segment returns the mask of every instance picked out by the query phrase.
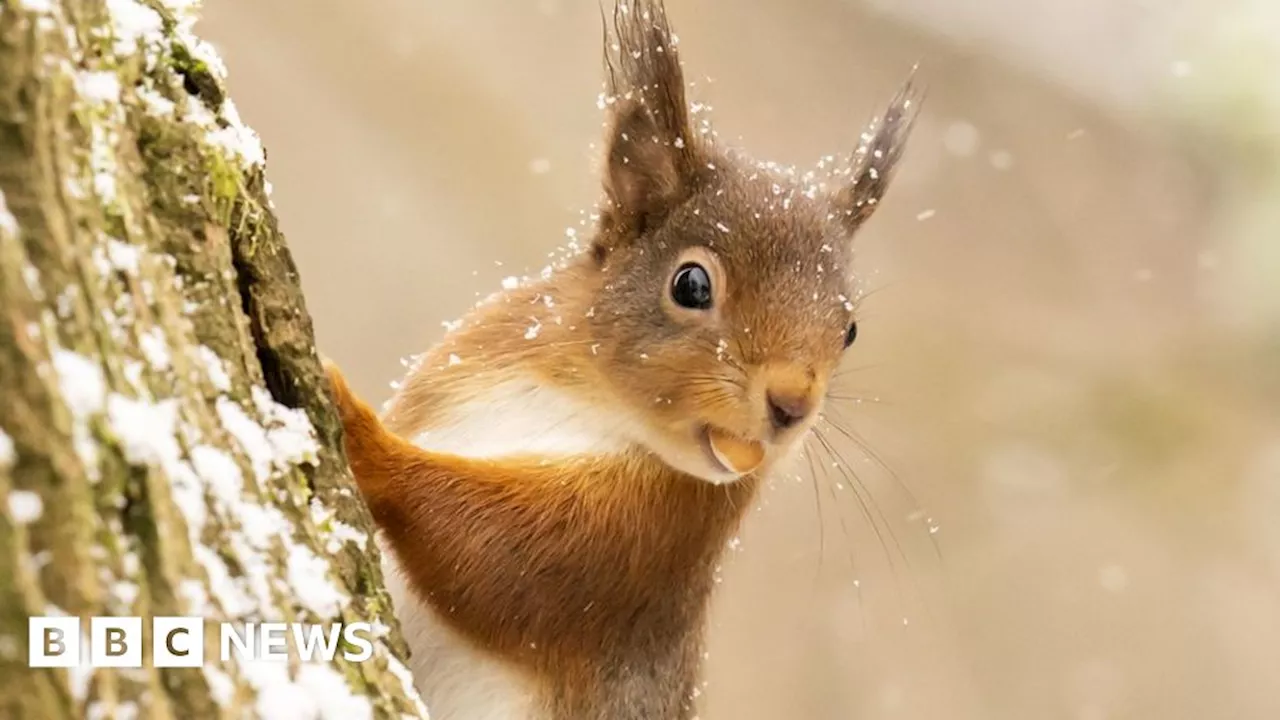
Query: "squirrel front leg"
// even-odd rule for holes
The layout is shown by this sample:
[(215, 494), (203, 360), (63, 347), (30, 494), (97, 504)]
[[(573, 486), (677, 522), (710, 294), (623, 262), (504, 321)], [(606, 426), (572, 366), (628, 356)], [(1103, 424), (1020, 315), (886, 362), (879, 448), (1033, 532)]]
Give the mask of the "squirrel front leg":
[[(425, 453), (387, 430), (374, 411), (351, 390), (340, 370), (327, 359), (324, 363), (334, 401), (344, 428), (344, 447), (349, 464), (362, 495), (379, 525), (386, 528), (385, 522), (402, 511), (396, 507), (396, 496), (400, 495), (401, 502), (410, 499), (395, 491), (402, 490), (407, 476), (424, 463)], [(457, 471), (462, 468), (438, 467), (439, 472)]]
[(411, 550), (432, 540), (449, 541), (436, 526), (455, 518), (471, 517), (474, 511), (490, 506), (518, 484), (520, 468), (505, 464), (480, 461), (423, 450), (388, 430), (373, 410), (351, 390), (340, 370), (329, 361), (325, 361), (325, 368), (344, 429), (344, 447), (355, 480), (375, 520), (398, 552)]
[(528, 642), (522, 635), (533, 628), (514, 624), (520, 616), (537, 609), (536, 595), (513, 590), (532, 560), (545, 557), (533, 540), (546, 535), (546, 522), (558, 516), (548, 508), (546, 488), (559, 482), (555, 471), (534, 461), (493, 461), (460, 457), (423, 450), (388, 430), (370, 407), (352, 392), (339, 370), (326, 360), (325, 366), (344, 427), (344, 445), (357, 485), (378, 526), (420, 599), (433, 605), (475, 641), (496, 651), (515, 651)]

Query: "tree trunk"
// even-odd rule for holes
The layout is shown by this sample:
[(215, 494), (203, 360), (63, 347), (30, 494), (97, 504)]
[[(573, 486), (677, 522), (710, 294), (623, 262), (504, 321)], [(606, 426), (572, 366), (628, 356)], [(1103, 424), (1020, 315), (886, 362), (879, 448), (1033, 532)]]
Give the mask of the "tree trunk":
[[(272, 212), (261, 146), (225, 96), (221, 62), (192, 32), (192, 0), (0, 0), (0, 718), (426, 717), (403, 663), (405, 652), (381, 578), (369, 517), (353, 488), (294, 264)], [(370, 661), (261, 663), (220, 659), (216, 624), (221, 621), (336, 623), (368, 621), (381, 629)], [(31, 669), (26, 655), (29, 616), (78, 615), (87, 636), (90, 615), (142, 616), (146, 634), (142, 668)], [(206, 665), (202, 668), (156, 668), (151, 661), (151, 616), (206, 617)]]

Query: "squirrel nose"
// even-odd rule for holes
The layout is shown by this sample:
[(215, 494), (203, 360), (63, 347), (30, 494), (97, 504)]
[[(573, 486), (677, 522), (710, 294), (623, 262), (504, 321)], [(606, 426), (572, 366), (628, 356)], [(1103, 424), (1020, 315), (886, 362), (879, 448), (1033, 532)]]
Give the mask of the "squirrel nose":
[(771, 421), (775, 430), (786, 430), (798, 424), (807, 418), (812, 409), (812, 403), (807, 394), (803, 395), (770, 392), (766, 395)]
[(766, 404), (770, 423), (775, 433), (790, 429), (802, 423), (815, 411), (817, 401), (815, 397), (815, 378), (813, 370), (804, 364), (785, 361), (775, 361), (764, 366), (764, 384)]

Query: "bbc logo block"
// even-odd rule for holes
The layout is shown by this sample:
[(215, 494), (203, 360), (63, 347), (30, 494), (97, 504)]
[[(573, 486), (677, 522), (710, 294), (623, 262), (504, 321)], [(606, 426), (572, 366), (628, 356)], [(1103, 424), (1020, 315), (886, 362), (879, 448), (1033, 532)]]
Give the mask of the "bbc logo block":
[[(77, 667), (86, 665), (95, 667), (140, 668), (143, 664), (144, 629), (142, 617), (91, 617), (86, 638), (80, 617), (29, 617), (29, 667)], [(156, 667), (201, 667), (204, 663), (204, 622), (199, 617), (154, 617), (151, 626), (152, 648), (152, 664)]]
[(91, 665), (95, 667), (107, 667), (138, 668), (142, 666), (141, 638), (142, 634), (142, 619), (137, 617), (92, 617), (90, 624), (90, 651)]
[(157, 667), (202, 667), (204, 660), (204, 623), (200, 617), (154, 617), (152, 626), (153, 664)]
[(78, 667), (81, 663), (81, 638), (80, 619), (76, 617), (31, 617), (29, 621), (29, 667)]

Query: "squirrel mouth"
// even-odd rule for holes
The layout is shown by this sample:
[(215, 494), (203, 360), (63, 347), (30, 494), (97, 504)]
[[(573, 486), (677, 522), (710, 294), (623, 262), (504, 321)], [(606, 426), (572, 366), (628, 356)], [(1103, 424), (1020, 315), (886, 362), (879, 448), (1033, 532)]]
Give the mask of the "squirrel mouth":
[(742, 438), (715, 427), (708, 425), (703, 428), (701, 439), (704, 449), (715, 464), (727, 472), (737, 475), (744, 475), (756, 469), (762, 464), (765, 454), (764, 446), (758, 442)]

